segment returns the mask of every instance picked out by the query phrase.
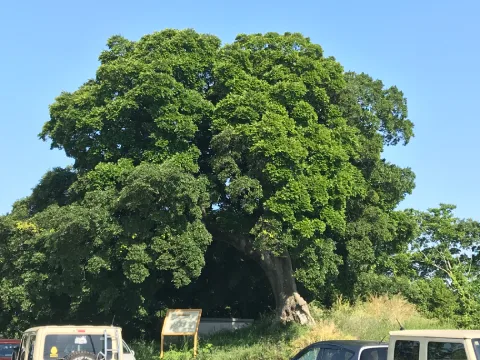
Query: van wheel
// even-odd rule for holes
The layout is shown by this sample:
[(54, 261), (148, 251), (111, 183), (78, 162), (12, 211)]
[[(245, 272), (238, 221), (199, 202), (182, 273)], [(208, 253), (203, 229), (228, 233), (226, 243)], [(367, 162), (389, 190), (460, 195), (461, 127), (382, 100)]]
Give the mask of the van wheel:
[(64, 357), (64, 360), (95, 360), (98, 358), (97, 357), (94, 353), (86, 351), (76, 351), (70, 353)]

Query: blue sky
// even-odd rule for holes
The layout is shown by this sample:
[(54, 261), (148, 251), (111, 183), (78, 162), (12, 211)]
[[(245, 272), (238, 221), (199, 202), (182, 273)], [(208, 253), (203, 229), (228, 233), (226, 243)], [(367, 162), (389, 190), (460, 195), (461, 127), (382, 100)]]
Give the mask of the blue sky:
[(457, 204), (457, 216), (480, 219), (480, 195), (478, 179), (480, 174), (480, 142), (478, 138), (480, 122), (473, 107), (480, 99), (479, 41), (480, 29), (478, 0), (440, 1), (427, 0), (421, 1), (293, 1), (245, 0), (241, 2), (204, 0), (171, 2), (139, 0), (135, 1), (89, 0), (75, 2), (47, 0), (43, 1), (21, 1), (5, 0), (0, 2), (0, 80), (0, 135), (0, 214), (8, 212), (15, 200), (28, 195), (43, 174), (50, 168), (71, 163), (60, 150), (49, 150), (49, 145), (36, 138), (43, 124), (49, 118), (48, 107), (62, 90), (73, 91), (94, 75), (98, 64), (97, 58), (110, 35), (120, 34), (132, 40), (139, 39), (142, 35), (167, 28), (189, 28), (216, 35), (224, 42), (232, 42), (238, 33), (277, 32), (301, 32), (324, 47), (326, 55), (334, 55), (349, 71), (365, 72), (389, 85), (397, 85), (408, 98), (410, 119), (415, 123), (415, 137), (408, 146), (388, 149), (386, 155), (388, 159), (402, 166), (410, 166), (417, 175), (416, 190), (400, 206), (424, 210), (441, 202)]

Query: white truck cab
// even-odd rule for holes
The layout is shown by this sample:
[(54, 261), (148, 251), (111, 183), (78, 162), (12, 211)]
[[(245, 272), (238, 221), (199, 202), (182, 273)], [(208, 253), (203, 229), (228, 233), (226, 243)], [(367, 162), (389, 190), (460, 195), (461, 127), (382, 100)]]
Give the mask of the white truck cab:
[(480, 330), (403, 330), (391, 332), (390, 336), (387, 360), (480, 360)]
[(69, 325), (65, 326), (44, 326), (27, 329), (23, 334), (20, 346), (12, 356), (12, 360), (123, 360), (123, 342), (121, 328), (110, 326), (80, 326)]

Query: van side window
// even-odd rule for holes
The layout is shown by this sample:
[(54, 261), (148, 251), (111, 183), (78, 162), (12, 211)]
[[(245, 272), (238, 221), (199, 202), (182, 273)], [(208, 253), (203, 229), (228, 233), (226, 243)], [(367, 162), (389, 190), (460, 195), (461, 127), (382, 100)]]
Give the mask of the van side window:
[(319, 356), (320, 350), (322, 350), (318, 347), (312, 347), (302, 353), (301, 354), (299, 357), (295, 358), (295, 360), (316, 360)]
[(467, 357), (463, 343), (438, 342), (428, 342), (428, 351), (427, 360), (467, 360)]
[(477, 359), (480, 359), (480, 339), (473, 339), (472, 342)]
[(420, 343), (417, 341), (398, 340), (395, 342), (394, 355), (394, 360), (419, 360), (419, 353)]
[(123, 342), (123, 353), (126, 354), (130, 354), (131, 352), (130, 348), (128, 346), (124, 340)]
[(364, 349), (361, 353), (360, 360), (387, 360), (387, 347), (383, 347), (385, 348), (370, 348)]
[(355, 354), (352, 352), (345, 349), (340, 348), (330, 348), (327, 347), (323, 348), (321, 357), (317, 356), (317, 359), (328, 360), (350, 360)]

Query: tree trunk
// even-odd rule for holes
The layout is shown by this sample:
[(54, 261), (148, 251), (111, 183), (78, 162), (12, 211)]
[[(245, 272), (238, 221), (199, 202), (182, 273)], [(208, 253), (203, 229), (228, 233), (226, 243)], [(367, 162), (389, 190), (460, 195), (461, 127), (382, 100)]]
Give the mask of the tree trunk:
[(291, 322), (296, 322), (303, 325), (316, 323), (315, 322), (309, 311), (308, 303), (303, 299), (297, 291), (296, 281), (293, 275), (293, 269), (290, 254), (286, 252), (280, 256), (276, 256), (267, 251), (260, 251), (253, 249), (252, 245), (248, 240), (248, 234), (247, 236), (231, 231), (218, 231), (219, 227), (211, 226), (209, 230), (216, 239), (227, 243), (256, 261), (261, 267), (265, 273), (269, 281), (276, 304), (276, 313), (280, 321), (284, 323)]
[(294, 277), (291, 259), (288, 252), (284, 253), (281, 257), (272, 254), (268, 252), (262, 252), (257, 258), (260, 265), (265, 272), (270, 283), (276, 304), (276, 313), (281, 322), (285, 323), (290, 322), (296, 322), (302, 324), (313, 324), (314, 320), (310, 313), (308, 304), (300, 295), (297, 291), (296, 282)]

